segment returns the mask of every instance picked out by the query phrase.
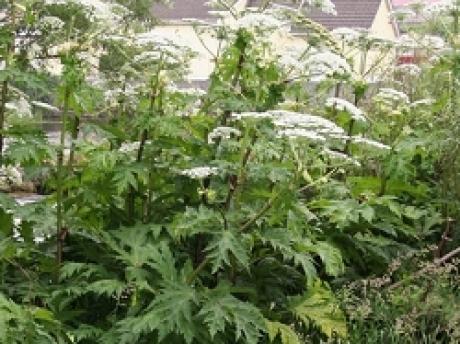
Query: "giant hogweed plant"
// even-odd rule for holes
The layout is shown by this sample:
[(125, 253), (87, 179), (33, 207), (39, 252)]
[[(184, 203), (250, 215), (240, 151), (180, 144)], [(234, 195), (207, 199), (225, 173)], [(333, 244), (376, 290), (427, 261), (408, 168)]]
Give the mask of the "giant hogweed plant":
[[(431, 209), (418, 209), (417, 204), (403, 205), (401, 201), (415, 198), (410, 189), (392, 189), (378, 173), (394, 150), (392, 139), (381, 135), (386, 144), (363, 135), (374, 127), (365, 113), (357, 106), (365, 90), (327, 31), (306, 19), (302, 12), (261, 6), (262, 12), (239, 13), (232, 10), (234, 19), (212, 27), (196, 27), (197, 34), (212, 29), (222, 42), (207, 91), (180, 88), (193, 52), (152, 31), (144, 32), (137, 21), (131, 25), (122, 19), (132, 18), (133, 12), (104, 2), (47, 1), (44, 8), (52, 12), (64, 23), (65, 43), (58, 52), (63, 71), (58, 80), (56, 103), (62, 111), (62, 130), (55, 157), (46, 163), (53, 172), (48, 181), (52, 194), (40, 203), (20, 207), (2, 194), (1, 278), (0, 337), (4, 342), (136, 343), (300, 343), (310, 338), (316, 340), (347, 336), (346, 320), (328, 284), (346, 270), (366, 274), (383, 268), (387, 259), (405, 246), (418, 243), (425, 229), (432, 229)], [(284, 28), (291, 19), (298, 25), (306, 25), (312, 31), (304, 45), (281, 55), (268, 44), (270, 35), (290, 35)], [(356, 95), (352, 103), (337, 97), (325, 99), (303, 87), (312, 80), (327, 88), (339, 84), (351, 84)], [(80, 123), (81, 114), (104, 114), (104, 120)], [(117, 14), (109, 29), (102, 24), (109, 18)], [(73, 14), (73, 6), (82, 11), (81, 18)]]
[[(417, 49), (420, 53), (421, 65), (425, 68), (421, 69), (409, 64), (405, 69), (418, 82), (412, 83), (413, 102), (408, 113), (418, 114), (414, 117), (410, 116), (402, 116), (411, 118), (411, 128), (422, 128), (422, 130), (412, 130), (410, 135), (420, 142), (437, 142), (427, 145), (427, 154), (433, 157), (435, 167), (431, 172), (434, 179), (439, 182), (435, 185), (438, 206), (442, 209), (444, 231), (449, 237), (455, 231), (453, 223), (458, 216), (458, 161), (457, 157), (458, 143), (458, 127), (457, 123), (458, 111), (458, 41), (459, 5), (457, 1), (442, 1), (438, 3), (413, 8), (415, 12), (426, 19), (423, 25), (415, 26), (409, 26), (408, 34), (401, 38), (401, 45), (404, 49), (411, 50)], [(402, 20), (416, 14), (409, 11)], [(428, 170), (425, 165), (425, 175)], [(430, 135), (423, 135), (427, 131)]]

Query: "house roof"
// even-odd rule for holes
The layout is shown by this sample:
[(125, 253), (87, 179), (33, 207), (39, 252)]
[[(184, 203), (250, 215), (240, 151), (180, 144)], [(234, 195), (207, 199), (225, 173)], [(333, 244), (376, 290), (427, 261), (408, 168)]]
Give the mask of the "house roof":
[[(332, 0), (335, 6), (337, 12), (336, 16), (324, 13), (317, 9), (313, 9), (309, 15), (311, 19), (321, 24), (330, 29), (341, 27), (369, 28), (371, 27), (382, 0)], [(261, 0), (248, 0), (248, 7), (256, 7), (260, 5)], [(292, 1), (284, 0), (279, 0), (278, 3), (286, 4), (287, 5), (292, 4)]]
[(204, 20), (210, 19), (214, 19), (216, 17), (208, 12), (212, 9), (206, 4), (209, 0), (173, 0), (170, 5), (160, 4), (154, 4), (152, 8), (152, 12), (154, 16), (160, 19), (165, 20), (179, 20), (187, 18), (194, 18)]
[(313, 10), (310, 16), (312, 19), (320, 23), (330, 29), (341, 27), (356, 27), (369, 29), (372, 25), (376, 16), (382, 0), (332, 0), (336, 7), (337, 15), (335, 16), (327, 14), (318, 10)]
[[(369, 28), (371, 27), (382, 0), (331, 0), (335, 5), (338, 14), (335, 16), (324, 13), (316, 9), (312, 10), (309, 17), (330, 29), (341, 27), (352, 27)], [(207, 0), (173, 0), (171, 5), (154, 4), (152, 11), (155, 16), (164, 20), (180, 20), (186, 18), (194, 18), (204, 20), (215, 19), (215, 16), (208, 12), (212, 9), (206, 5)], [(247, 7), (258, 7), (261, 0), (248, 0)], [(292, 0), (278, 0), (277, 3), (282, 3), (287, 5), (292, 4)]]

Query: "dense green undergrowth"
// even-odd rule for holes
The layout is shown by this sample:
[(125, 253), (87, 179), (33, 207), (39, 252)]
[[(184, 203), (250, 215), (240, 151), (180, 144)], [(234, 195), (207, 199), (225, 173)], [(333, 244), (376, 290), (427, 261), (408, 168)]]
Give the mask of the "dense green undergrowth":
[[(457, 102), (458, 62), (457, 41), (446, 34), (449, 51), (425, 45), (426, 52), (440, 55), (438, 61), (397, 69), (373, 85), (364, 58), (359, 75), (349, 66), (340, 37), (309, 21), (303, 12), (287, 8), (261, 13), (235, 13), (234, 22), (205, 27), (194, 22), (197, 35), (212, 32), (222, 43), (206, 90), (183, 87), (194, 52), (148, 30), (156, 24), (144, 15), (150, 1), (91, 2), (25, 1), (0, 1), (5, 14), (0, 30), (2, 99), (0, 104), (2, 185), (6, 188), (27, 182), (45, 196), (41, 201), (20, 206), (8, 192), (0, 195), (0, 343), (323, 343), (454, 343), (460, 339), (458, 264), (455, 259), (458, 242), (458, 137)], [(309, 31), (302, 46), (280, 55), (269, 42), (286, 22)], [(52, 111), (58, 114), (62, 126), (58, 142), (49, 142), (39, 123)], [(394, 46), (358, 31), (357, 50), (367, 57), (367, 49), (378, 49), (385, 54)]]

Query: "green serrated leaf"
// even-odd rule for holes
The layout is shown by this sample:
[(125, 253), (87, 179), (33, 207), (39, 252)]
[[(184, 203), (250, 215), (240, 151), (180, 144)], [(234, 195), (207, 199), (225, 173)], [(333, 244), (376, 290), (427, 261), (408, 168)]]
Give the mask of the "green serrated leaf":
[(285, 324), (278, 322), (266, 321), (266, 324), (270, 341), (273, 343), (278, 336), (281, 340), (281, 344), (301, 344), (301, 340), (294, 330), (289, 326)]
[(214, 273), (226, 265), (231, 265), (230, 258), (231, 254), (243, 267), (248, 268), (249, 260), (248, 252), (242, 240), (231, 231), (226, 230), (219, 233), (215, 234), (214, 239), (210, 243), (206, 249), (209, 258), (212, 264), (212, 272)]
[(110, 279), (104, 279), (106, 280), (101, 280), (94, 282), (90, 284), (86, 287), (86, 291), (95, 293), (97, 295), (104, 295), (108, 297), (115, 296), (119, 297), (122, 293), (125, 288), (126, 288), (126, 284), (118, 280)]
[(207, 207), (202, 206), (197, 209), (188, 207), (185, 212), (177, 216), (176, 217), (171, 228), (172, 235), (180, 240), (200, 233), (207, 233), (214, 232), (221, 229), (223, 227), (221, 215), (215, 211)]
[(304, 295), (295, 296), (289, 298), (289, 310), (299, 319), (303, 322), (308, 325), (312, 322), (318, 326), (324, 334), (331, 338), (334, 333), (342, 337), (346, 337), (347, 333), (346, 320), (344, 315), (338, 305), (332, 292), (321, 283), (321, 281), (316, 281), (308, 290)]
[(208, 291), (205, 297), (205, 302), (201, 310), (198, 315), (202, 317), (204, 322), (208, 328), (210, 334), (212, 338), (218, 333), (224, 333), (227, 324), (235, 326), (235, 342), (244, 337), (244, 342), (250, 344), (257, 344), (262, 333), (266, 331), (264, 319), (259, 309), (253, 305), (249, 303), (241, 301), (230, 294), (225, 286), (221, 285), (215, 289)]
[(340, 250), (335, 247), (327, 242), (318, 242), (314, 244), (314, 251), (320, 256), (321, 260), (325, 267), (327, 274), (331, 276), (337, 276), (343, 273), (345, 268), (344, 264)]
[(167, 283), (147, 309), (147, 311), (141, 316), (129, 319), (123, 323), (128, 331), (139, 334), (152, 332), (157, 330), (160, 341), (169, 334), (174, 333), (182, 335), (187, 343), (191, 343), (195, 336), (196, 330), (193, 318), (193, 310), (198, 301), (195, 289), (187, 285), (178, 283)]

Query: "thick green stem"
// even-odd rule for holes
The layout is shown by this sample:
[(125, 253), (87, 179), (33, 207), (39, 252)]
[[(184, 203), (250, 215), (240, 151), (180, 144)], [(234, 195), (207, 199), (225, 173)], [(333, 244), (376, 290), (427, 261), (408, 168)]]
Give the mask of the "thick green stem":
[[(128, 195), (127, 205), (128, 219), (129, 223), (133, 224), (135, 221), (135, 210), (136, 194), (136, 190), (131, 185)], [(151, 89), (149, 109), (149, 115), (153, 117), (155, 110), (155, 102), (156, 102), (159, 85), (159, 78), (160, 72), (159, 70), (156, 77), (156, 81), (151, 83)], [(137, 163), (142, 162), (146, 143), (148, 139), (149, 132), (147, 128), (144, 128), (141, 133), (139, 148), (137, 152), (137, 156), (136, 159)], [(144, 203), (143, 210), (144, 215), (149, 211), (145, 208), (149, 205)], [(143, 201), (148, 203), (148, 199)], [(143, 216), (145, 222), (145, 216)]]
[[(233, 90), (236, 86), (237, 86), (240, 81), (240, 78), (245, 60), (245, 53), (247, 46), (247, 45), (246, 41), (244, 41), (239, 54), (238, 62), (235, 69), (235, 72), (232, 79), (231, 84)], [(231, 114), (231, 110), (228, 110), (224, 111), (223, 116), (221, 122), (222, 125), (226, 125), (229, 118)]]
[(3, 164), (3, 158), (4, 138), (5, 116), (7, 98), (8, 96), (8, 88), (9, 82), (7, 77), (3, 82), (2, 85), (1, 99), (0, 110), (0, 166), (4, 165)]
[(349, 154), (350, 148), (352, 142), (352, 138), (351, 138), (353, 133), (355, 122), (355, 120), (351, 119), (349, 125), (347, 133), (347, 137), (348, 137), (344, 148), (343, 151), (344, 154)]
[(253, 150), (253, 146), (257, 140), (255, 134), (251, 139), (249, 145), (246, 149), (242, 158), (241, 164), (240, 171), (238, 176), (234, 175), (229, 177), (229, 190), (226, 198), (225, 205), (226, 210), (230, 209), (231, 204), (234, 196), (238, 190), (239, 187), (244, 183), (246, 168)]
[[(350, 148), (352, 141), (352, 137), (355, 124), (356, 124), (354, 119), (352, 118), (350, 121), (348, 129), (347, 134), (348, 139), (347, 140), (344, 148), (343, 151), (344, 154), (349, 154), (350, 152)], [(356, 107), (360, 104), (359, 103), (361, 97), (359, 96), (357, 91), (355, 89), (354, 98), (354, 104)]]
[(80, 118), (78, 114), (75, 114), (73, 120), (72, 119), (71, 140), (71, 144), (69, 156), (68, 166), (68, 170), (72, 173), (72, 170), (75, 158), (75, 141), (77, 140), (79, 132), (80, 122)]
[(62, 116), (60, 139), (60, 143), (57, 155), (57, 212), (56, 243), (57, 247), (56, 252), (56, 262), (58, 270), (62, 262), (63, 248), (66, 231), (64, 227), (63, 214), (63, 203), (65, 171), (64, 166), (64, 155), (67, 119), (69, 108), (70, 88), (66, 85), (64, 96), (64, 106)]

